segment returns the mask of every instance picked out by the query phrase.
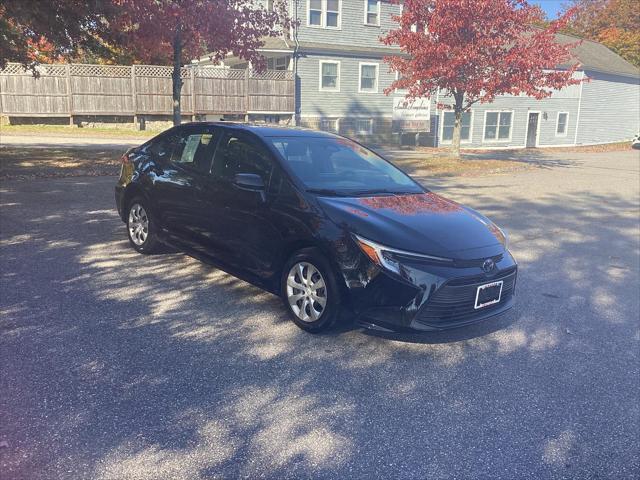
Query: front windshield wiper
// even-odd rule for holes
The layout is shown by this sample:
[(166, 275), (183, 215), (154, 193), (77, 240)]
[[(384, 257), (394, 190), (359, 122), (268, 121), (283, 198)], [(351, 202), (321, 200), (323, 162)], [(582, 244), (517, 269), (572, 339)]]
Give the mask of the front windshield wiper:
[(385, 189), (370, 189), (368, 190), (352, 191), (348, 194), (355, 196), (378, 195), (380, 194), (385, 195), (400, 195), (417, 194), (422, 192), (402, 191), (393, 190)]
[(317, 195), (334, 196), (345, 196), (344, 192), (339, 192), (335, 190), (331, 189), (315, 189), (311, 188), (313, 189), (307, 189), (306, 191), (310, 193), (319, 194)]

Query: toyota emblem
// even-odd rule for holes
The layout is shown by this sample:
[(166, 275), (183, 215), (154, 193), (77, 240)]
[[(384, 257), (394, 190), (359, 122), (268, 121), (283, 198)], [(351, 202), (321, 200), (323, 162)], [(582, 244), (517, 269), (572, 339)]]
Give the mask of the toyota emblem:
[(494, 269), (495, 265), (494, 261), (490, 258), (488, 258), (483, 262), (482, 269), (487, 273), (491, 272)]

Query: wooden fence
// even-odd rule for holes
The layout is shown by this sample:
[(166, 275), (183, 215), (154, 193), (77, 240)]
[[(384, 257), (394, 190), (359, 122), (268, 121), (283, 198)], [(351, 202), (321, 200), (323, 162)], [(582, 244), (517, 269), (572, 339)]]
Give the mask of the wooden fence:
[[(74, 64), (42, 65), (38, 67), (39, 77), (35, 78), (31, 72), (24, 70), (20, 64), (8, 64), (6, 68), (0, 71), (0, 114), (7, 116), (40, 117), (64, 117), (102, 115), (109, 116), (168, 115), (172, 113), (172, 68), (165, 66), (138, 65), (130, 66)], [(294, 80), (292, 71), (270, 70), (260, 73), (249, 70), (226, 69), (207, 66), (192, 66), (181, 69), (183, 83), (181, 97), (183, 115), (213, 114), (243, 114), (260, 113), (289, 114), (294, 112)]]

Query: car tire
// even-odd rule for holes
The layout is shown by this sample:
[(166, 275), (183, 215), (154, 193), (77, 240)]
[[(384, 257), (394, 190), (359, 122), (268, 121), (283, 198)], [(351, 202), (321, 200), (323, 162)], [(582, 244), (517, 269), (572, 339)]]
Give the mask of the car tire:
[(127, 233), (130, 243), (134, 249), (140, 253), (146, 254), (150, 254), (158, 251), (159, 247), (156, 225), (147, 200), (139, 196), (134, 198), (128, 203), (126, 217)]
[(284, 265), (281, 282), (281, 295), (286, 308), (295, 324), (303, 330), (313, 333), (325, 331), (331, 328), (339, 317), (341, 305), (340, 293), (334, 271), (324, 255), (318, 250), (314, 248), (307, 248), (299, 251), (292, 255)]

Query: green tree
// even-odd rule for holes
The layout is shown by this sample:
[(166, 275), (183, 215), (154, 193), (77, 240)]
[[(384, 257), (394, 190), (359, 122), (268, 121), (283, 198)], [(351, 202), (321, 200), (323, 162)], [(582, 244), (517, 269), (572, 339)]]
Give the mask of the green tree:
[(602, 43), (634, 65), (640, 68), (640, 8), (637, 0), (572, 0), (566, 5), (567, 9), (577, 7), (576, 12), (566, 31), (575, 35)]

